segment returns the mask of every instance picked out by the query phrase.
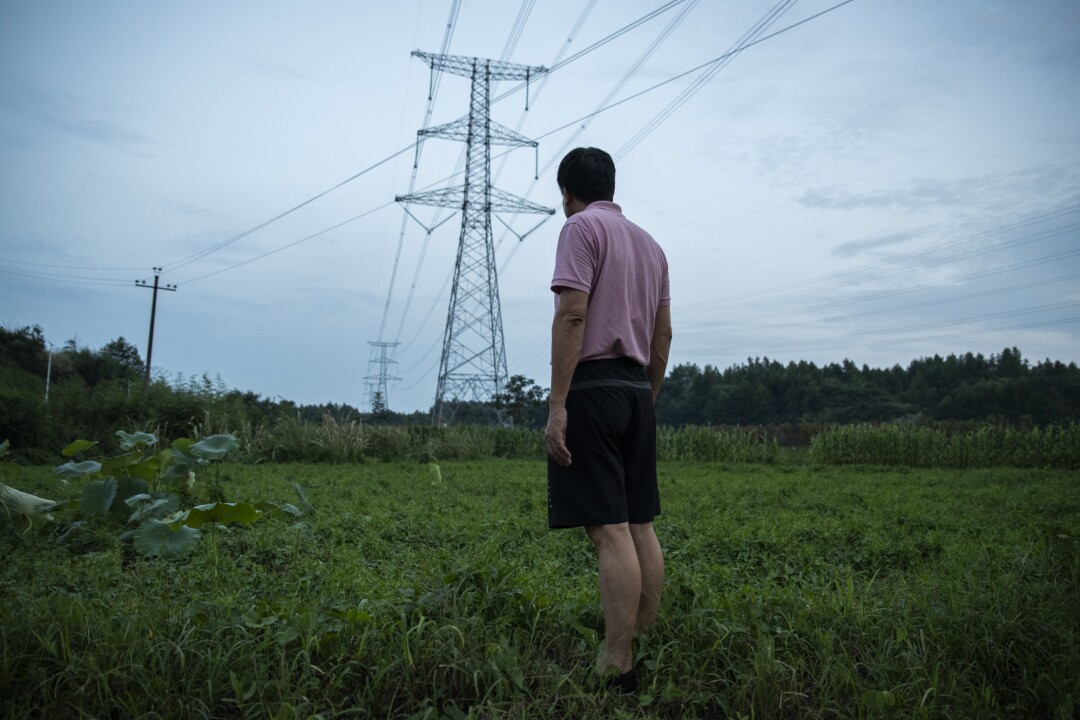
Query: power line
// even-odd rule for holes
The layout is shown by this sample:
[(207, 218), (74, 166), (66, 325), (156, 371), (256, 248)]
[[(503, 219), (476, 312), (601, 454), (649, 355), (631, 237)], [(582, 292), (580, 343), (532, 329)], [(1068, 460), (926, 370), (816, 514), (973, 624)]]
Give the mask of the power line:
[[(405, 232), (408, 219), (408, 203), (403, 206), (406, 212), (402, 217), (397, 247), (389, 279), (389, 283), (381, 321), (376, 341), (382, 342), (396, 280), (397, 271), (404, 243)], [(429, 128), (437, 92), (443, 75), (432, 70), (429, 78), (429, 91), (421, 133)], [(461, 0), (453, 0), (441, 48), (441, 54), (447, 54), (456, 24), (457, 17), (460, 10)], [(408, 195), (414, 193), (422, 145), (418, 140), (415, 144), (415, 151), (409, 186)]]
[(144, 267), (108, 267), (81, 265), (44, 263), (5, 259), (0, 259), (0, 262), (18, 265), (59, 269), (66, 269), (91, 272), (97, 271), (102, 272), (132, 272), (148, 269)]
[(11, 268), (0, 267), (0, 272), (23, 277), (77, 285), (92, 285), (114, 287), (129, 286), (129, 281), (112, 280), (100, 278), (94, 278), (79, 276), (60, 275), (51, 273), (32, 272)]
[(503, 50), (499, 58), (500, 62), (505, 62), (509, 60), (519, 42), (535, 3), (535, 0), (523, 0), (511, 31)]
[[(400, 149), (344, 180), (277, 215), (223, 241), (165, 266), (166, 271), (171, 272), (207, 256), (255, 233), (350, 183), (416, 147), (414, 143)], [(746, 44), (734, 53), (728, 53), (668, 79), (538, 136), (537, 140), (547, 137), (601, 113), (619, 106), (721, 60), (727, 56), (739, 52), (821, 16), (853, 1), (846, 0), (840, 3), (783, 29)], [(686, 0), (673, 0), (660, 8), (625, 26), (560, 62), (554, 67), (561, 68), (595, 50), (614, 39)], [(524, 88), (523, 84), (495, 98), (492, 103)], [(427, 187), (450, 181), (461, 173), (457, 172)], [(455, 0), (452, 10), (460, 7), (460, 0)], [(448, 28), (453, 24), (448, 22)]]
[(778, 36), (855, 1), (845, 0), (844, 1), (772, 33), (760, 37), (737, 48), (633, 94), (591, 113), (587, 114), (535, 137), (537, 141), (556, 133), (560, 132), (594, 116), (615, 108), (705, 68)]
[[(726, 67), (735, 58), (732, 53), (725, 58), (712, 65), (697, 78), (651, 120), (617, 151), (613, 155), (617, 161), (626, 155), (712, 79), (718, 72)], [(729, 52), (736, 52), (757, 37), (773, 24), (794, 5), (797, 0), (781, 0), (736, 42)]]
[(223, 268), (186, 280), (183, 284), (188, 284), (238, 268), (316, 238), (391, 206), (395, 203), (391, 201), (329, 227), (299, 239), (256, 256), (227, 267)]
[[(538, 141), (586, 121), (589, 121), (597, 115), (622, 105), (698, 71), (721, 63), (756, 45), (778, 36), (853, 2), (855, 0), (845, 0), (839, 3), (776, 31), (747, 42), (739, 44), (733, 49), (717, 57), (617, 101), (611, 103), (536, 137)], [(504, 268), (517, 252), (518, 246), (515, 246), (503, 261)], [(624, 147), (620, 155), (625, 156), (632, 147)]]
[(251, 228), (233, 236), (222, 242), (186, 257), (170, 265), (164, 266), (171, 272), (222, 249), (246, 237), (295, 212), (338, 189), (352, 182), (375, 169), (403, 154), (413, 147), (411, 145), (399, 150), (348, 178), (300, 203), (293, 207)]

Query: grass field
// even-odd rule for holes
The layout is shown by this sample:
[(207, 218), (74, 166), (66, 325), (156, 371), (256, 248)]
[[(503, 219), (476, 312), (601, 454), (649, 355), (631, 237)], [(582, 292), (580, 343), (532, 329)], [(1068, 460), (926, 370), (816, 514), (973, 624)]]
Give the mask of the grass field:
[[(195, 554), (184, 561), (146, 560), (117, 539), (121, 527), (103, 518), (62, 536), (58, 527), (0, 533), (6, 549), (0, 571), (0, 715), (11, 718), (123, 717), (408, 718), (1071, 718), (1080, 699), (1080, 477), (1066, 470), (947, 470), (669, 462), (660, 467), (664, 513), (656, 522), (669, 567), (659, 624), (636, 644), (643, 688), (637, 698), (596, 694), (581, 668), (598, 653), (600, 622), (594, 554), (580, 531), (547, 531), (543, 463), (487, 459), (441, 463), (441, 482), (423, 464), (304, 465), (225, 465), (222, 475), (229, 499), (295, 501), (294, 482), (316, 509), (297, 524), (269, 520), (208, 531)], [(55, 499), (77, 495), (44, 468), (22, 472), (19, 489)]]

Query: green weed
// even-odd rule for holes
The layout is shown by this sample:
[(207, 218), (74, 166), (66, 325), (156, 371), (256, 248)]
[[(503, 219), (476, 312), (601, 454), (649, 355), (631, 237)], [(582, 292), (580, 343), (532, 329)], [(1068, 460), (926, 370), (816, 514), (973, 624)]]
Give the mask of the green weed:
[[(0, 714), (10, 718), (135, 716), (180, 717), (579, 718), (831, 718), (1072, 717), (1080, 690), (1080, 595), (1080, 513), (1074, 473), (1046, 470), (917, 470), (674, 462), (659, 467), (664, 513), (655, 521), (669, 567), (658, 625), (635, 644), (642, 689), (633, 699), (592, 692), (585, 666), (598, 652), (602, 626), (593, 551), (580, 531), (547, 531), (543, 462), (440, 459), (441, 483), (418, 461), (340, 465), (224, 465), (222, 481), (238, 494), (285, 501), (300, 484), (311, 512), (299, 524), (218, 525), (215, 550), (206, 542), (184, 560), (147, 560), (108, 534), (72, 545), (48, 530), (3, 533), (8, 549), (0, 570)], [(63, 486), (45, 469), (24, 471), (26, 491), (57, 498)], [(428, 452), (435, 431), (414, 437), (410, 452)]]

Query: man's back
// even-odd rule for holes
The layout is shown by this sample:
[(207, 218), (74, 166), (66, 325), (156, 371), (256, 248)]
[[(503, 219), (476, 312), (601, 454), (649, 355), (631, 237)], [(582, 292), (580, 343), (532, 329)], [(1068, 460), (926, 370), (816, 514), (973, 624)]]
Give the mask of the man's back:
[(649, 364), (650, 345), (657, 308), (670, 303), (667, 261), (662, 249), (646, 231), (624, 217), (617, 203), (596, 200), (567, 220), (560, 235), (552, 286), (553, 291), (565, 287), (589, 293), (588, 315), (580, 360), (627, 357), (644, 366)]

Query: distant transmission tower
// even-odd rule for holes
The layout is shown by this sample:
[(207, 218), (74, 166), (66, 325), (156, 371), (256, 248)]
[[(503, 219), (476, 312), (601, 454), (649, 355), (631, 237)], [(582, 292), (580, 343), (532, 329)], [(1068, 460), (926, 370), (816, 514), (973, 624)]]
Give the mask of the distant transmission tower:
[(547, 72), (546, 68), (482, 59), (413, 51), (413, 55), (424, 60), (433, 72), (440, 71), (471, 78), (470, 110), (468, 116), (443, 125), (418, 131), (418, 142), (425, 137), (445, 138), (467, 143), (464, 185), (395, 197), (397, 202), (460, 209), (463, 216), (443, 344), (433, 418), (435, 425), (450, 421), (459, 401), (489, 401), (502, 390), (508, 376), (494, 251), (491, 212), (552, 214), (556, 211), (491, 187), (491, 145), (537, 148), (538, 143), (490, 120), (490, 94), (492, 81), (531, 79)]
[(390, 358), (390, 352), (400, 343), (368, 341), (372, 348), (372, 354), (369, 360), (368, 375), (364, 378), (369, 390), (368, 394), (369, 410), (374, 413), (389, 408), (389, 382), (401, 380), (389, 374), (389, 367), (397, 362)]

